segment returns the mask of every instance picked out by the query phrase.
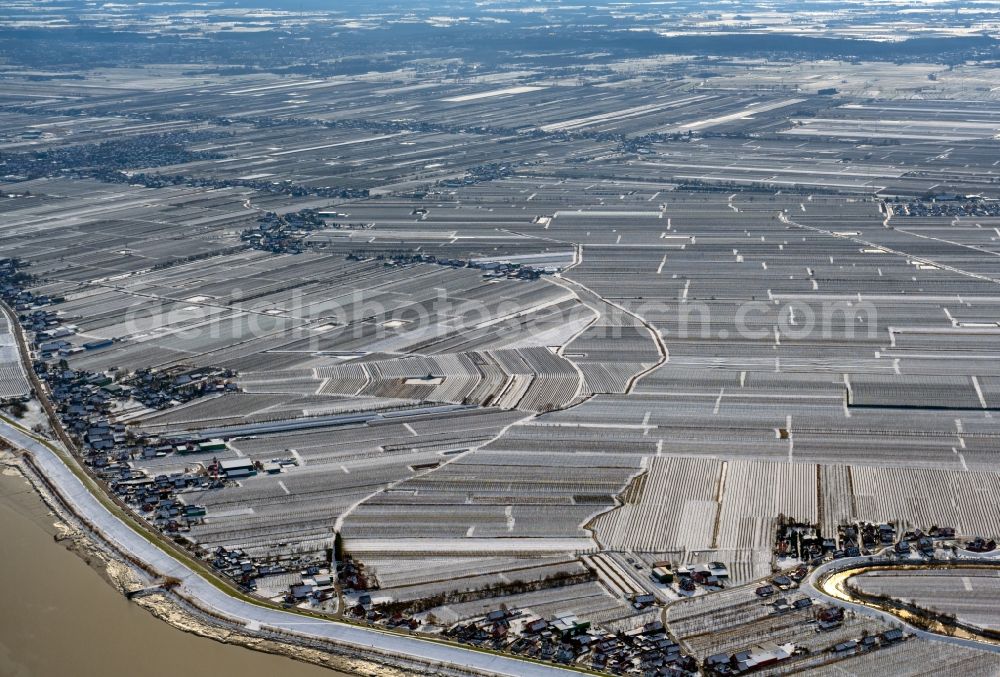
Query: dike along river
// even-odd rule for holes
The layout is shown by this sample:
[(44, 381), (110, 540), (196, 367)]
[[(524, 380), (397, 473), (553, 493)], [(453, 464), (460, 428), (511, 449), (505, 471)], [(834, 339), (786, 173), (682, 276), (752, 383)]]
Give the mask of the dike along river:
[(79, 677), (199, 677), (205, 675), (238, 675), (242, 677), (342, 677), (344, 673), (200, 637), (176, 629), (124, 598), (79, 557), (54, 540), (53, 516), (24, 477), (0, 475), (0, 624), (0, 674), (4, 677), (51, 677), (58, 674)]

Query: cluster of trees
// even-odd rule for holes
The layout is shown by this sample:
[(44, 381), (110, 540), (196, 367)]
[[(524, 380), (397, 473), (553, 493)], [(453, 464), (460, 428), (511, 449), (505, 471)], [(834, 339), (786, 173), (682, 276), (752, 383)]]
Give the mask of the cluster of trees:
[(24, 417), (28, 410), (27, 404), (19, 398), (7, 398), (0, 406), (14, 417), (20, 419)]
[(959, 627), (964, 627), (954, 613), (943, 612), (919, 605), (915, 600), (903, 600), (892, 597), (888, 594), (865, 592), (857, 584), (849, 580), (845, 586), (850, 593), (857, 598), (877, 606), (888, 607), (905, 613), (907, 622), (922, 629), (937, 632), (943, 630), (949, 634), (954, 634)]
[(594, 581), (597, 577), (595, 573), (589, 570), (585, 572), (558, 572), (543, 578), (530, 581), (515, 580), (508, 582), (499, 582), (472, 589), (444, 592), (416, 600), (387, 602), (377, 605), (378, 610), (389, 616), (398, 613), (411, 615), (444, 605), (462, 603), (484, 599), (535, 592), (539, 590), (562, 587)]

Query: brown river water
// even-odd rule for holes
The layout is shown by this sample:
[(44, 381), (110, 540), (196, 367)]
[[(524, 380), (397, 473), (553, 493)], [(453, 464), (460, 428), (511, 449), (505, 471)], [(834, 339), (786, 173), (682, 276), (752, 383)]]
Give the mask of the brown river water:
[(0, 475), (0, 677), (229, 677), (347, 677), (340, 672), (199, 637), (177, 630), (124, 598), (79, 557), (54, 540), (53, 517), (25, 478)]

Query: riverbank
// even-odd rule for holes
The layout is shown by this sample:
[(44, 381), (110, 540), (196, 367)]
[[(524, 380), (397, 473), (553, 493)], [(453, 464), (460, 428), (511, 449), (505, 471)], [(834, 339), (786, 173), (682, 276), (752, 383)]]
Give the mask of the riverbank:
[[(139, 597), (132, 604), (123, 594), (146, 586), (149, 582), (142, 572), (120, 561), (80, 528), (15, 454), (0, 450), (0, 530), (9, 551), (0, 563), (0, 580), (17, 582), (4, 592), (6, 612), (0, 630), (0, 674), (25, 677), (53, 674), (99, 675), (132, 673), (139, 665), (146, 677), (176, 677), (178, 660), (194, 660), (201, 666), (215, 666), (225, 674), (237, 671), (245, 677), (265, 677), (276, 673), (292, 677), (345, 677), (352, 675), (399, 677), (409, 673), (330, 652), (261, 638), (216, 624), (162, 594)], [(96, 624), (80, 623), (80, 618), (97, 618)], [(106, 649), (114, 637), (114, 653)], [(149, 662), (165, 665), (160, 672)], [(65, 643), (65, 650), (53, 650)], [(135, 642), (127, 640), (135, 632)]]

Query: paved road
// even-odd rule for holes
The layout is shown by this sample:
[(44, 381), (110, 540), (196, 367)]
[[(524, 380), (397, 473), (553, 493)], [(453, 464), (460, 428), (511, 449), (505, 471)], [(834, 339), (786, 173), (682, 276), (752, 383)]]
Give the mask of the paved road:
[(878, 557), (858, 557), (834, 560), (817, 567), (805, 581), (803, 586), (811, 596), (818, 598), (828, 604), (849, 609), (861, 615), (887, 622), (895, 626), (903, 627), (906, 632), (924, 639), (945, 642), (963, 647), (984, 650), (1000, 654), (1000, 645), (956, 637), (952, 637), (926, 631), (916, 627), (887, 612), (862, 604), (851, 602), (826, 594), (819, 587), (822, 579), (833, 573), (851, 569), (860, 569), (868, 566), (898, 564), (898, 562)]
[(175, 577), (181, 581), (178, 591), (186, 598), (197, 600), (198, 606), (241, 625), (293, 633), (302, 637), (326, 640), (346, 646), (377, 650), (436, 664), (447, 664), (470, 668), (492, 674), (516, 677), (564, 677), (581, 674), (573, 670), (537, 664), (511, 657), (493, 655), (417, 638), (331, 621), (322, 620), (259, 606), (230, 596), (182, 563), (153, 544), (109, 511), (83, 484), (58, 455), (31, 435), (0, 419), (0, 435), (16, 446), (31, 452), (36, 466), (62, 493), (64, 499), (75, 512), (95, 525), (101, 536), (121, 552), (131, 554), (162, 575)]

